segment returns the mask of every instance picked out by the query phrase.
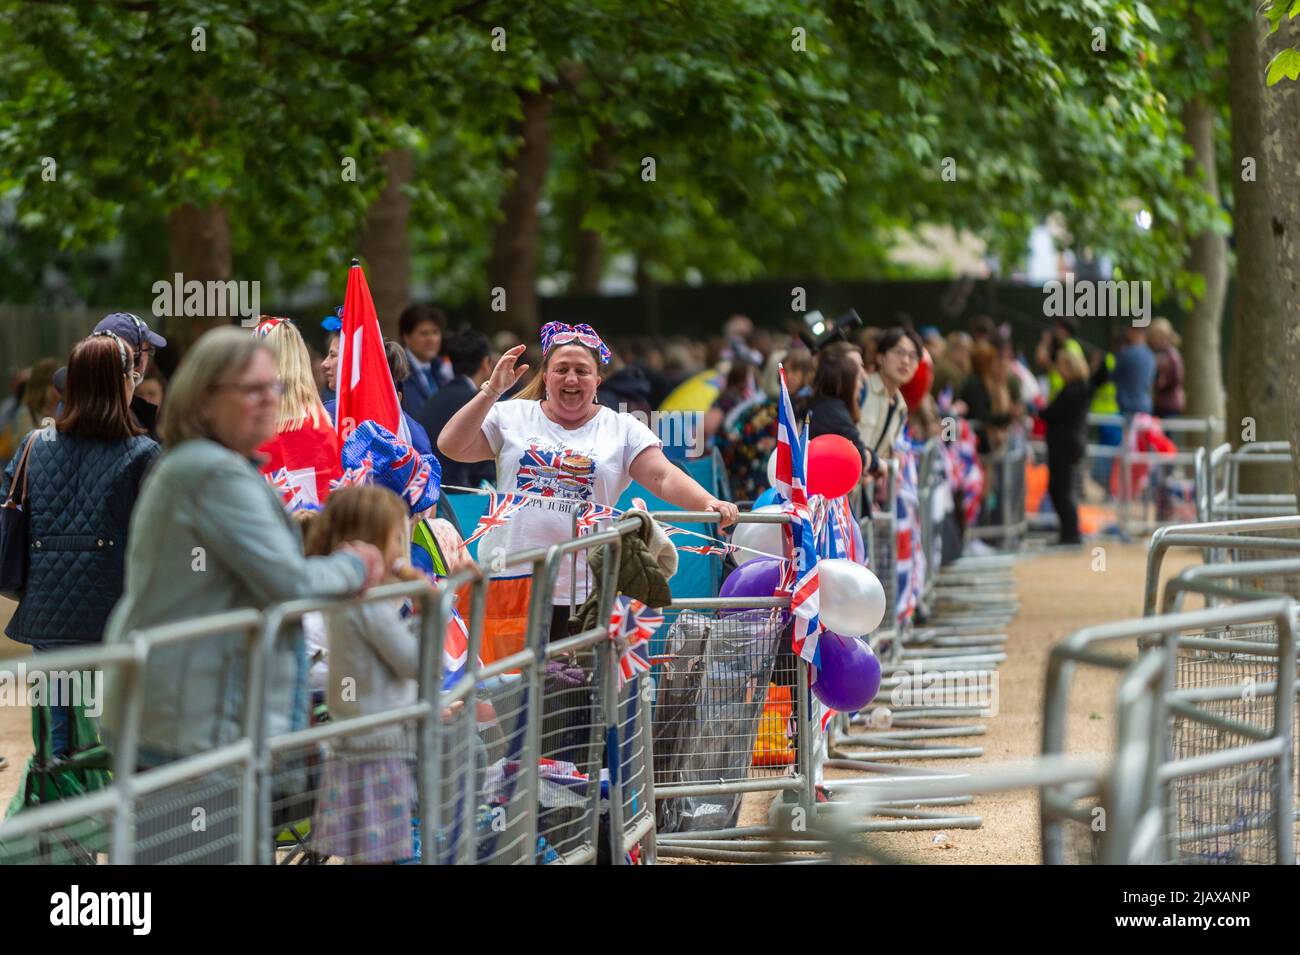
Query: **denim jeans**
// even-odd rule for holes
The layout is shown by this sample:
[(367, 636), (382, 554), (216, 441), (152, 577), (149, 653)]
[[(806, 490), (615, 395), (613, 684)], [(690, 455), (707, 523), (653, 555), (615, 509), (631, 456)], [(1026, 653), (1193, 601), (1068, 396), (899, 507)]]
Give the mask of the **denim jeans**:
[[(67, 756), (71, 743), (71, 713), (66, 705), (49, 705), (45, 708), (49, 716), (49, 735), (51, 743), (51, 755), (55, 758)], [(33, 652), (37, 654), (56, 651), (67, 647), (42, 643), (32, 644)]]

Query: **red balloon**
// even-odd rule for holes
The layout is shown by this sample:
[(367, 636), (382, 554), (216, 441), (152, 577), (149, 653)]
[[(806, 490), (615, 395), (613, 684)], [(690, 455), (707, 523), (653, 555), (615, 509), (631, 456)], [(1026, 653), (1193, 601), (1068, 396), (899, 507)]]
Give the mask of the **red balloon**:
[(862, 475), (863, 463), (860, 453), (851, 441), (839, 435), (827, 434), (811, 439), (808, 449), (808, 491), (810, 495), (821, 495), (828, 498), (834, 498), (846, 495), (856, 484)]
[(934, 363), (927, 349), (922, 348), (921, 358), (911, 379), (900, 387), (900, 391), (910, 411), (919, 406), (925, 395), (929, 393), (934, 373)]

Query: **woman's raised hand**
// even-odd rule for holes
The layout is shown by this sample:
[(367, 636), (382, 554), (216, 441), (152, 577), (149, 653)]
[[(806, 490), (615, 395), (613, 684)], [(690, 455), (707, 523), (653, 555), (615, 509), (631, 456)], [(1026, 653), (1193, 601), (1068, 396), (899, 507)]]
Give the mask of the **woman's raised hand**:
[(516, 384), (529, 367), (526, 363), (515, 368), (515, 364), (527, 348), (523, 343), (510, 349), (503, 354), (497, 363), (489, 380), (489, 387), (502, 395)]

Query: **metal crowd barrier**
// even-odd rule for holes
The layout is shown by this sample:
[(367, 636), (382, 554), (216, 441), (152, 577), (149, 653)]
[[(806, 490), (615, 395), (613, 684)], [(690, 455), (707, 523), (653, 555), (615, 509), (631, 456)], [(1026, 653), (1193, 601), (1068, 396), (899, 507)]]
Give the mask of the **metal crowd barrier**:
[[(859, 812), (882, 812), (893, 806), (969, 801), (973, 796), (1031, 789), (1039, 794), (1044, 827), (1054, 827), (1070, 821), (1080, 812), (1076, 801), (1089, 794), (1096, 794), (1085, 820), (1093, 834), (1092, 852), (1070, 861), (1117, 864), (1150, 862), (1153, 853), (1152, 812), (1154, 789), (1150, 782), (1154, 739), (1156, 687), (1165, 664), (1165, 650), (1156, 650), (1129, 666), (1118, 691), (1115, 752), (1111, 759), (1059, 754), (1008, 764), (999, 764), (968, 772), (926, 776), (899, 776), (872, 781), (851, 795), (848, 806)], [(878, 839), (865, 841), (846, 830), (834, 805), (826, 814), (825, 828), (833, 863), (866, 860), (882, 863), (917, 861), (900, 857)], [(1070, 800), (1044, 798), (1055, 791), (1072, 793)], [(1063, 861), (1045, 852), (1045, 861)]]
[[(1220, 419), (1177, 416), (1158, 418), (1159, 426), (1178, 446), (1176, 451), (1168, 453), (1134, 451), (1129, 448), (1130, 420), (1122, 415), (1088, 414), (1088, 429), (1096, 431), (1098, 440), (1089, 440), (1077, 473), (1080, 490), (1085, 487), (1084, 479), (1089, 476), (1102, 485), (1109, 500), (1111, 473), (1118, 462), (1118, 493), (1114, 498), (1117, 525), (1124, 535), (1149, 533), (1170, 519), (1161, 511), (1172, 506), (1176, 482), (1185, 482), (1190, 488), (1199, 518), (1209, 517), (1202, 510), (1203, 459), (1223, 431)], [(1055, 515), (1031, 514), (1027, 519), (1030, 527), (1041, 530), (1054, 529), (1058, 526)], [(1140, 495), (1132, 485), (1135, 465), (1150, 469), (1145, 489)], [(1109, 444), (1101, 442), (1101, 429), (1118, 429), (1119, 444)], [(1038, 460), (1045, 460), (1045, 441), (1035, 440), (1030, 443)]]
[(1261, 516), (1283, 516), (1297, 513), (1297, 500), (1294, 491), (1282, 491), (1271, 493), (1241, 491), (1243, 468), (1254, 472), (1264, 466), (1286, 465), (1288, 483), (1292, 463), (1291, 448), (1289, 442), (1253, 442), (1243, 444), (1236, 452), (1226, 443), (1196, 454), (1195, 461), (1198, 519), (1204, 521)]
[[(646, 780), (652, 786), (658, 824), (657, 855), (724, 861), (757, 861), (786, 819), (812, 816), (816, 807), (814, 754), (819, 733), (811, 718), (807, 669), (784, 642), (788, 631), (790, 597), (676, 598), (664, 609), (665, 621), (652, 675), (643, 679), (643, 693), (653, 701), (653, 771)], [(740, 819), (746, 793), (779, 793), (766, 824), (742, 825)], [(716, 512), (654, 512), (654, 518), (679, 523), (717, 524)], [(787, 524), (788, 514), (740, 514), (740, 523)], [(755, 760), (756, 744), (761, 736), (766, 758)], [(783, 705), (787, 713), (783, 718), (772, 713)]]
[(977, 524), (966, 529), (966, 539), (988, 542), (1008, 551), (1016, 548), (1028, 533), (1029, 521), (1026, 511), (1027, 495), (1025, 470), (1031, 453), (1028, 441), (1020, 440), (1007, 448), (992, 454), (981, 454), (979, 458), (985, 481), (984, 494)]
[[(0, 859), (5, 861), (212, 862), (322, 862), (312, 818), (327, 785), (368, 786), (382, 775), (379, 791), (419, 807), (415, 819), (386, 820), (387, 832), (409, 834), (412, 858), (424, 863), (595, 862), (601, 853), (600, 825), (604, 803), (610, 854), (618, 862), (641, 845), (653, 860), (652, 741), (637, 681), (617, 693), (607, 631), (620, 538), (641, 525), (633, 520), (583, 539), (507, 557), (509, 563), (531, 562), (539, 585), (533, 590), (526, 647), (486, 667), (477, 664), (487, 583), (478, 567), (455, 575), (433, 590), (422, 582), (384, 586), (349, 600), (301, 600), (185, 621), (131, 635), (125, 644), (39, 656), (23, 663), (29, 672), (81, 668), (115, 671), (109, 704), (121, 710), (119, 736), (111, 742), (113, 781), (101, 790), (26, 811), (0, 825)], [(407, 706), (290, 732), (270, 732), (267, 674), (287, 627), (311, 612), (337, 613), (364, 603), (412, 597), (421, 606), (417, 700)], [(239, 738), (214, 750), (140, 770), (144, 681), (152, 654), (235, 631), (245, 633), (235, 677), (244, 684)], [(544, 645), (542, 622), (549, 622), (551, 588), (562, 559), (599, 545), (609, 554), (596, 628)], [(468, 668), (454, 684), (443, 689), (443, 641), (454, 590), (470, 584)], [(340, 821), (344, 840), (377, 820), (357, 814)], [(556, 664), (567, 682), (549, 680), (549, 664)]]
[[(996, 693), (996, 667), (1004, 658), (1005, 635), (991, 632), (1005, 625), (1015, 613), (1014, 586), (1008, 557), (962, 558), (946, 566), (940, 561), (942, 524), (934, 519), (932, 504), (945, 479), (937, 440), (922, 448), (918, 493), (921, 513), (920, 536), (912, 545), (926, 556), (927, 568), (919, 608), (925, 616), (924, 622), (904, 621), (898, 632), (871, 640), (881, 651), (883, 678), (876, 700), (858, 715), (842, 714), (831, 726), (825, 768), (867, 774), (856, 778), (827, 780), (835, 803), (860, 791), (891, 785), (907, 786), (955, 776), (951, 771), (915, 766), (917, 760), (982, 757), (984, 748), (968, 744), (969, 738), (985, 734), (985, 726), (967, 720), (989, 715), (988, 702), (978, 698)], [(869, 813), (876, 818), (858, 831), (877, 832), (979, 828), (982, 818), (951, 808), (972, 802), (971, 794), (955, 791), (933, 799), (913, 798), (895, 800)], [(976, 690), (961, 706), (946, 698), (937, 702), (925, 698), (934, 679)], [(890, 523), (890, 535), (874, 534), (879, 566), (895, 568), (896, 526)]]
[[(1261, 557), (1300, 554), (1300, 537), (1287, 535), (1300, 530), (1300, 513), (1286, 516), (1210, 521), (1161, 527), (1153, 535), (1149, 544), (1144, 591), (1144, 615), (1155, 614), (1165, 556), (1173, 549), (1201, 550), (1205, 564), (1256, 559)], [(1282, 593), (1300, 599), (1300, 583), (1284, 583)], [(1207, 599), (1212, 602), (1218, 599), (1210, 594)]]
[[(1121, 671), (1137, 662), (1146, 669), (1151, 759), (1130, 758), (1129, 793), (1110, 793), (1110, 802), (1127, 797), (1136, 801), (1136, 817), (1128, 843), (1139, 862), (1294, 862), (1295, 602), (1277, 597), (1182, 613), (1172, 613), (1086, 628), (1052, 649), (1044, 703), (1043, 754), (1051, 756), (1071, 751), (1066, 718), (1073, 674), (1081, 666)], [(1107, 793), (1095, 785), (1046, 786), (1041, 793), (1042, 838), (1045, 862), (1114, 861), (1100, 851), (1097, 820), (1105, 817)], [(1171, 583), (1175, 593), (1191, 586), (1181, 580)]]
[[(112, 708), (119, 734), (111, 749), (112, 782), (103, 789), (32, 808), (0, 823), (0, 862), (71, 862), (75, 863), (252, 862), (256, 859), (258, 755), (252, 732), (265, 671), (258, 653), (263, 615), (253, 610), (238, 610), (139, 632), (123, 643), (40, 655), (4, 669), (16, 678), (16, 666), (49, 676), (76, 670), (105, 676), (105, 705)], [(144, 685), (150, 659), (167, 650), (184, 651), (188, 644), (216, 637), (228, 640), (231, 633), (243, 633), (241, 734), (236, 740), (152, 769), (140, 769)]]

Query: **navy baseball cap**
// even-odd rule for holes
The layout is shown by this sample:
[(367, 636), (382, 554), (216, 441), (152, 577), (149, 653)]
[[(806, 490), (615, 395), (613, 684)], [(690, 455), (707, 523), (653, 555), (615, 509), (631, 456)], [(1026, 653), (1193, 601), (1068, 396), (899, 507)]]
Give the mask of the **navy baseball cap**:
[(117, 335), (134, 349), (138, 349), (143, 340), (147, 340), (154, 348), (165, 348), (167, 343), (164, 337), (151, 330), (145, 322), (133, 313), (123, 312), (116, 312), (105, 316), (94, 328), (93, 332), (110, 331)]

